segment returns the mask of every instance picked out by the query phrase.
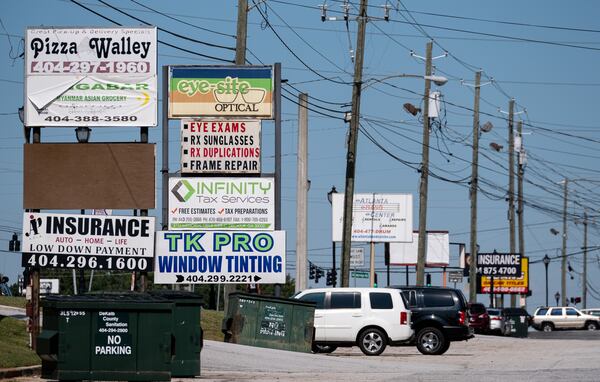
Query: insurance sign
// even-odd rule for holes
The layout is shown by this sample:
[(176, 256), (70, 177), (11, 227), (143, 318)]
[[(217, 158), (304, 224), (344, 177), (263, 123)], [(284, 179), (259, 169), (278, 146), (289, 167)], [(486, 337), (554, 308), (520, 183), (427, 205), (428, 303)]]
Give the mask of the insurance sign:
[(260, 153), (261, 120), (246, 120), (184, 119), (181, 122), (181, 172), (187, 174), (209, 173), (214, 174), (259, 174), (261, 170)]
[(485, 276), (504, 277), (517, 277), (521, 276), (521, 266), (522, 256), (518, 253), (502, 253), (495, 252), (491, 253), (477, 253), (477, 273)]
[(260, 232), (252, 231), (245, 232), (229, 231), (158, 231), (156, 237), (156, 250), (154, 282), (158, 284), (191, 283), (195, 284), (204, 283), (285, 283), (285, 231)]
[(121, 28), (27, 28), (25, 47), (25, 126), (157, 126), (157, 36), (155, 27)]
[(494, 277), (482, 275), (477, 277), (478, 281), (477, 284), (478, 288), (477, 293), (491, 293), (492, 289), (491, 287), (493, 279), (493, 292), (501, 294), (526, 294), (529, 290), (529, 274), (528, 257), (522, 257), (520, 266), (521, 270), (521, 276), (517, 277)]
[(169, 229), (209, 229), (216, 230), (229, 229), (252, 230), (274, 230), (274, 178), (246, 178), (242, 177), (230, 178), (220, 178), (196, 177), (194, 178), (169, 178)]
[(25, 212), (23, 222), (23, 249), (22, 266), (83, 269), (143, 271), (151, 270), (154, 250), (155, 217), (114, 216), (81, 215), (38, 213)]
[(171, 66), (169, 76), (169, 118), (199, 117), (257, 117), (267, 119), (273, 118), (273, 71), (272, 66)]
[[(354, 194), (352, 224), (352, 234), (351, 241), (358, 242), (412, 242), (412, 194), (384, 194), (370, 193), (368, 194)], [(337, 242), (342, 241), (344, 206), (344, 194), (335, 193), (332, 199), (332, 241)]]

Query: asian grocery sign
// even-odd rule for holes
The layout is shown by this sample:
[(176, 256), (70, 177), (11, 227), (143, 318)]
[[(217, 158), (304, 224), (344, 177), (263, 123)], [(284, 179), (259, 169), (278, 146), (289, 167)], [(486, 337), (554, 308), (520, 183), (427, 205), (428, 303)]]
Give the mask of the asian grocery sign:
[(169, 178), (169, 229), (193, 229), (216, 230), (230, 229), (253, 230), (274, 230), (274, 178), (216, 178), (200, 177), (188, 178)]
[(261, 172), (260, 159), (260, 142), (261, 120), (225, 120), (203, 119), (192, 120), (184, 118), (181, 122), (181, 173), (208, 173), (257, 174)]
[(31, 28), (27, 30), (25, 48), (26, 81), (25, 90), (25, 126), (157, 126), (157, 36), (155, 27), (135, 28)]
[(258, 232), (222, 231), (158, 231), (156, 237), (156, 251), (154, 279), (155, 284), (192, 283), (285, 283), (285, 231)]
[(170, 70), (169, 87), (169, 118), (198, 117), (257, 117), (267, 119), (273, 118), (273, 70), (271, 66), (171, 66)]
[(154, 253), (155, 217), (107, 216), (39, 213), (25, 212), (23, 219), (23, 248), (22, 265), (38, 267), (116, 270), (151, 270)]
[[(529, 274), (528, 257), (521, 257), (521, 277), (493, 277), (494, 285), (493, 289), (494, 293), (507, 294), (526, 294), (529, 290)], [(491, 277), (482, 275), (481, 277), (478, 277), (478, 293), (491, 293)]]
[[(353, 207), (352, 232), (351, 241), (358, 242), (412, 242), (412, 194), (381, 194), (371, 193), (369, 194), (354, 194)], [(344, 194), (338, 193), (332, 195), (332, 241), (342, 241), (343, 229), (344, 199)]]

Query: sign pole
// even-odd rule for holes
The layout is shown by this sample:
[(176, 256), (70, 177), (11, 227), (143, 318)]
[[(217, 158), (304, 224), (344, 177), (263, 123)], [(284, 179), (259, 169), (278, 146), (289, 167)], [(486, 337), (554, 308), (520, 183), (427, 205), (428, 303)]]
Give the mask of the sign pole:
[(375, 282), (375, 243), (371, 241), (370, 244), (370, 286), (374, 288)]

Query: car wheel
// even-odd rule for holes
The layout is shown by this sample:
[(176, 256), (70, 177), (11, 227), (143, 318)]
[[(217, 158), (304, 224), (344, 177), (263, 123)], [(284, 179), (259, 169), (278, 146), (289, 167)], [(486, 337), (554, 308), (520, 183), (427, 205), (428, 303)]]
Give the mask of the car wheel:
[(327, 354), (331, 353), (337, 349), (337, 346), (330, 345), (314, 344), (313, 342), (312, 348), (312, 352), (315, 353)]
[(438, 355), (443, 354), (447, 350), (449, 346), (449, 342), (445, 338), (442, 332), (437, 329), (432, 327), (428, 327), (420, 330), (417, 335), (417, 348), (422, 354), (429, 355)]
[(387, 343), (387, 336), (380, 329), (374, 328), (370, 328), (363, 331), (360, 335), (358, 341), (358, 345), (361, 350), (365, 355), (372, 356), (380, 355), (386, 347)]
[(587, 324), (586, 322), (585, 328), (590, 331), (594, 331), (598, 329), (598, 323), (594, 322), (588, 322)]
[(551, 332), (555, 329), (554, 328), (553, 324), (549, 323), (545, 323), (543, 324), (542, 325), (542, 330), (545, 332)]

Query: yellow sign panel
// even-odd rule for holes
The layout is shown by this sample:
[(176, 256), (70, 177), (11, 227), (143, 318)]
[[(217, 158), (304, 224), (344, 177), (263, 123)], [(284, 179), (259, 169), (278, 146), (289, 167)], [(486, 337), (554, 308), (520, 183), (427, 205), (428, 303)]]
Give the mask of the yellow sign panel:
[[(528, 292), (529, 288), (529, 273), (528, 258), (522, 257), (521, 268), (522, 273), (521, 277), (510, 277), (494, 278), (494, 287), (493, 289), (494, 293), (503, 294), (524, 294)], [(481, 276), (481, 293), (491, 293), (491, 278), (487, 276)]]

